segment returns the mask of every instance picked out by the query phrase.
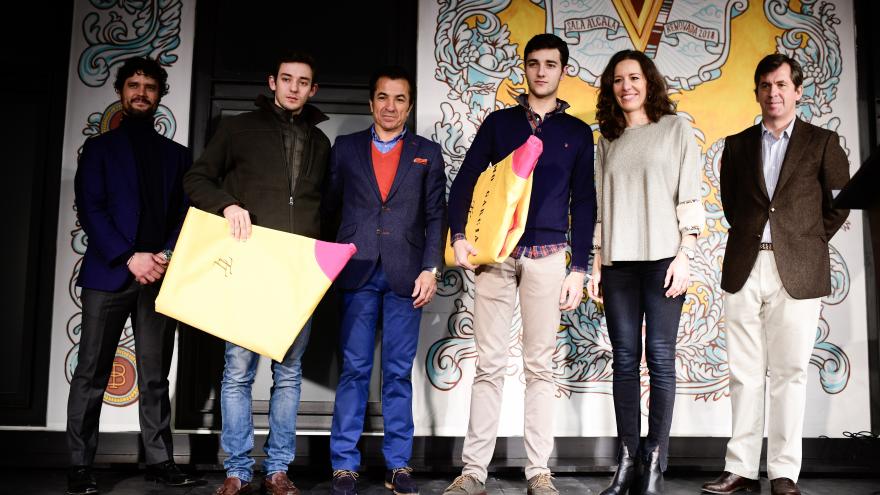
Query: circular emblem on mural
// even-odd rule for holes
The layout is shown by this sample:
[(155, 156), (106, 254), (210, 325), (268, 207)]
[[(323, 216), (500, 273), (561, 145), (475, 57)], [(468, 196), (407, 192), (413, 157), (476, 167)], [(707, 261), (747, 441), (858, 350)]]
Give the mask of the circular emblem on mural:
[[(124, 114), (121, 102), (115, 101), (109, 105), (102, 111), (91, 113), (87, 119), (87, 125), (82, 131), (83, 135), (89, 137), (99, 135), (118, 127), (122, 120)], [(170, 109), (164, 105), (159, 104), (154, 115), (154, 127), (159, 134), (172, 140), (176, 131), (176, 120)], [(77, 223), (77, 229), (71, 233), (74, 237), (74, 243), (72, 247), (78, 252), (77, 247), (82, 247), (82, 252), (84, 252), (84, 248), (77, 237), (81, 230)], [(81, 153), (81, 149), (77, 153)]]
[(117, 101), (106, 108), (102, 116), (99, 129), (101, 134), (115, 128), (119, 125), (123, 114), (121, 102)]
[(119, 346), (117, 349), (112, 366), (109, 380), (104, 395), (104, 402), (110, 405), (118, 407), (124, 407), (129, 405), (137, 400), (139, 393), (137, 385), (137, 374), (135, 362), (136, 357), (130, 348)]

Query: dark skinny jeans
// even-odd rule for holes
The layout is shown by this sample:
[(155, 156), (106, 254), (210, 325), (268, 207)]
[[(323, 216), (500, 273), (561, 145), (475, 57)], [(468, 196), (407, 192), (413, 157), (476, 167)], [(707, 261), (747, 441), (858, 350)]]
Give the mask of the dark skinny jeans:
[[(606, 322), (613, 350), (613, 392), (618, 438), (634, 454), (639, 453), (644, 458), (656, 448), (660, 448), (661, 467), (664, 471), (667, 465), (668, 443), (676, 391), (675, 361), (677, 333), (685, 295), (673, 298), (666, 297), (663, 285), (667, 270), (673, 258), (663, 260), (614, 262), (611, 266), (602, 266), (602, 283), (604, 294)], [(642, 353), (642, 318), (645, 322), (645, 351), (650, 380), (649, 411), (649, 431), (644, 442), (640, 447), (640, 368)]]

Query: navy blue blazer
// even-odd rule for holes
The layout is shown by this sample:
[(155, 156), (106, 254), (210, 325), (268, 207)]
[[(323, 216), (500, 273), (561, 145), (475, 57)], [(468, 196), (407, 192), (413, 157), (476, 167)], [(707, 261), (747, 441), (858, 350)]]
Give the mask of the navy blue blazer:
[[(85, 141), (74, 180), (76, 210), (79, 222), (87, 236), (87, 247), (78, 276), (77, 285), (86, 288), (115, 292), (125, 287), (133, 278), (125, 262), (133, 252), (140, 214), (140, 193), (135, 159), (130, 141), (123, 130), (115, 129)], [(174, 209), (168, 212), (169, 224), (163, 249), (174, 249), (188, 204), (182, 189), (182, 177), (193, 161), (189, 149), (160, 135), (160, 148), (166, 208)]]
[(328, 182), (324, 197), (324, 212), (332, 218), (341, 212), (341, 221), (336, 237), (336, 242), (356, 244), (357, 252), (337, 278), (338, 287), (348, 290), (358, 289), (366, 283), (380, 260), (391, 289), (401, 296), (410, 297), (414, 289), (415, 280), (423, 269), (437, 268), (442, 271), (443, 239), (445, 219), (445, 189), (446, 179), (440, 145), (408, 131), (403, 140), (400, 161), (386, 201), (382, 202), (372, 162), (372, 137), (369, 129), (337, 138), (330, 154)]

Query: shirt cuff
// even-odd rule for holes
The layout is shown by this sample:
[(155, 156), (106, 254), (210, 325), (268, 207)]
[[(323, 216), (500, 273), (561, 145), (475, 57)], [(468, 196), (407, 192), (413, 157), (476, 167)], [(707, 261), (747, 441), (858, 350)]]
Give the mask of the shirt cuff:
[(679, 231), (685, 234), (691, 234), (698, 235), (702, 232), (705, 221), (705, 212), (703, 204), (700, 200), (688, 200), (678, 204), (676, 208), (676, 213), (678, 221)]
[(601, 221), (597, 221), (594, 228), (593, 239), (591, 253), (595, 254), (597, 252), (601, 250), (602, 238), (601, 240), (602, 234), (602, 228)]

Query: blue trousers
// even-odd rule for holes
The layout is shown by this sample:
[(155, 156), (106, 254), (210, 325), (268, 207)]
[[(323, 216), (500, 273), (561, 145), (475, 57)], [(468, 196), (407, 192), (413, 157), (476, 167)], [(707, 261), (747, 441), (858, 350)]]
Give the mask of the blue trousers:
[[(224, 372), (221, 385), (221, 402), (222, 422), (221, 445), (229, 457), (223, 462), (228, 476), (236, 477), (245, 482), (252, 481), (254, 460), (251, 454), (254, 444), (254, 431), (252, 411), (252, 386), (255, 379), (260, 356), (254, 352), (227, 341), (226, 346)], [(308, 342), (311, 326), (310, 318), (285, 355), (282, 362), (272, 361), (271, 365), (273, 384), (271, 390), (269, 412), (269, 432), (264, 448), (267, 457), (263, 462), (263, 470), (268, 477), (277, 472), (286, 472), (295, 455), (296, 431), (296, 422), (300, 399), (302, 371), (301, 359)]]
[(411, 455), (413, 432), (411, 372), (417, 349), (421, 310), (413, 307), (413, 297), (397, 295), (390, 288), (380, 263), (364, 287), (343, 293), (343, 316), (340, 333), (340, 344), (342, 360), (342, 370), (336, 393), (330, 441), (332, 469), (357, 470), (360, 464), (360, 454), (357, 445), (363, 431), (373, 361), (376, 329), (381, 313), (382, 319), (382, 408), (384, 423), (383, 452), (387, 467), (391, 469), (407, 466)]

